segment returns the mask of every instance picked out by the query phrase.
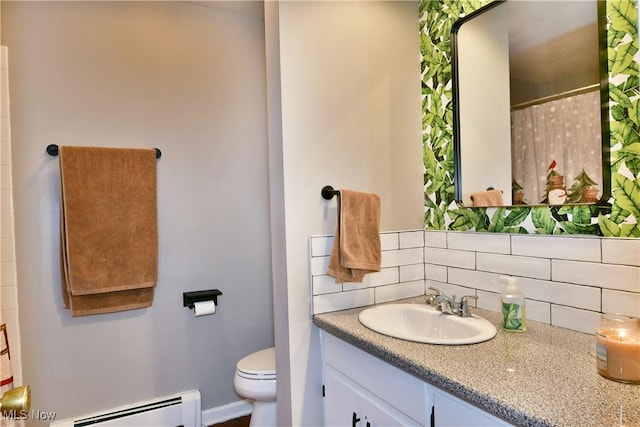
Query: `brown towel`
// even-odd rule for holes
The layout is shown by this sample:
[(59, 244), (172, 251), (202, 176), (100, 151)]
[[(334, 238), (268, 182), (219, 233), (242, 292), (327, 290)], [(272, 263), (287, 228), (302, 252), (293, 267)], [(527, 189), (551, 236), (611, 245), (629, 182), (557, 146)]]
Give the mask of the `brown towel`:
[(335, 283), (352, 282), (362, 282), (365, 274), (380, 271), (381, 255), (381, 248), (379, 231), (380, 213), (380, 199), (378, 195), (369, 193), (363, 193), (350, 190), (341, 190), (338, 202), (338, 216), (336, 224), (336, 230), (327, 274), (335, 278)]
[(474, 207), (501, 206), (504, 204), (503, 201), (503, 196), (501, 190), (488, 190), (488, 191), (471, 194), (472, 203)]
[(60, 148), (61, 200), (61, 238), (62, 286), (65, 308), (70, 308), (73, 316), (106, 313), (146, 307), (151, 305), (157, 277), (158, 241), (157, 222), (156, 167), (155, 150), (64, 146)]

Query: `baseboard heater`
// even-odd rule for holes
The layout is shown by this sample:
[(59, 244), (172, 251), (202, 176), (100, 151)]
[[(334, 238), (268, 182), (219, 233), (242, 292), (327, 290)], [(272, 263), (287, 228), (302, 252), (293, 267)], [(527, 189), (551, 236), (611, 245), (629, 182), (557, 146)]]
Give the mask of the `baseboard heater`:
[(198, 390), (193, 390), (187, 392), (124, 406), (96, 413), (54, 422), (49, 427), (129, 427), (133, 426), (140, 427), (201, 427), (201, 409), (200, 394)]

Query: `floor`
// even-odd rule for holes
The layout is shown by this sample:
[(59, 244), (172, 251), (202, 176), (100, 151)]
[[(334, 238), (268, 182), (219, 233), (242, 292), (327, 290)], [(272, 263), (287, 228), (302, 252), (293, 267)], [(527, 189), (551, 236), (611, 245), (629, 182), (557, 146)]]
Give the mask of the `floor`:
[(250, 419), (250, 415), (248, 415), (243, 417), (226, 421), (224, 422), (215, 424), (209, 427), (248, 427), (249, 425)]

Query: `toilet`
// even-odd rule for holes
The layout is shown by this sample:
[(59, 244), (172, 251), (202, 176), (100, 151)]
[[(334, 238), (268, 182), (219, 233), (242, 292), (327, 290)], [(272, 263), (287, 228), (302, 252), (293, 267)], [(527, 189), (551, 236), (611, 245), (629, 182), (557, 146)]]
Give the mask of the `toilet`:
[(269, 426), (276, 426), (276, 371), (275, 348), (271, 347), (251, 354), (246, 356), (237, 362), (234, 378), (234, 386), (237, 393), (242, 397), (253, 401), (253, 408), (250, 421), (250, 427)]

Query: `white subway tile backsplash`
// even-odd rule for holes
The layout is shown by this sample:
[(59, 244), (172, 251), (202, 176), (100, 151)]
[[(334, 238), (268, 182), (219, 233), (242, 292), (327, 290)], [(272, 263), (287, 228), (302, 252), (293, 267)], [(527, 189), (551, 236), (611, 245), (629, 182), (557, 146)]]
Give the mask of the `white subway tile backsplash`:
[(425, 286), (424, 281), (414, 281), (405, 283), (375, 287), (375, 304), (391, 301), (423, 295), (425, 294)]
[(383, 271), (366, 275), (363, 283), (346, 283), (338, 286), (326, 273), (333, 236), (312, 237), (310, 264), (314, 313), (339, 310), (401, 299), (431, 292), (426, 288), (433, 286), (450, 295), (478, 295), (477, 307), (500, 313), (500, 294), (504, 285), (498, 278), (503, 275), (515, 276), (527, 300), (527, 319), (592, 334), (599, 323), (600, 312), (619, 312), (640, 317), (640, 239), (619, 239), (588, 236), (551, 236), (411, 230), (406, 231), (381, 233)]
[(554, 303), (564, 305), (596, 311), (600, 311), (601, 299), (601, 289), (596, 287), (584, 286), (526, 278), (518, 278), (517, 281), (519, 287), (527, 299), (533, 299), (543, 301), (550, 301)]
[[(526, 298), (526, 319), (533, 320), (544, 323), (550, 324), (550, 303), (532, 300)], [(499, 313), (501, 312), (501, 303), (500, 294), (478, 290), (477, 293), (478, 296), (477, 307)]]
[[(578, 309), (572, 307), (560, 306), (553, 304), (551, 306), (551, 315), (552, 325), (560, 327), (590, 334), (594, 334), (600, 322), (600, 313)], [(588, 348), (584, 348), (585, 352), (589, 350)]]
[(434, 248), (425, 248), (424, 259), (425, 263), (455, 267), (466, 268), (471, 269), (475, 268), (475, 253), (470, 251), (464, 251)]
[(424, 236), (425, 240), (425, 246), (428, 247), (447, 248), (447, 232), (441, 231), (426, 231)]
[(578, 284), (594, 286), (611, 289), (622, 290), (633, 292), (640, 292), (640, 269), (630, 266), (581, 262), (574, 261), (552, 260), (552, 266), (553, 274), (551, 280)]
[[(428, 288), (432, 287), (440, 290), (446, 294), (451, 296), (455, 296), (458, 301), (462, 296), (472, 295), (476, 295), (476, 290), (471, 288), (460, 286), (454, 285), (449, 283), (445, 283), (428, 281), (426, 283), (426, 294), (435, 293)], [(476, 306), (474, 300), (470, 301), (472, 306)]]
[(535, 257), (600, 262), (601, 258), (600, 239), (583, 237), (547, 236), (538, 236), (525, 235), (521, 236), (512, 236), (512, 254)]
[(602, 292), (602, 312), (609, 313), (619, 313), (633, 316), (640, 317), (640, 293), (636, 293), (617, 291), (604, 289)]
[(400, 273), (399, 282), (406, 282), (420, 280), (424, 280), (425, 276), (425, 268), (424, 264), (420, 263), (420, 264), (402, 266), (401, 265), (399, 269)]
[(543, 302), (532, 300), (526, 299), (526, 317), (528, 320), (532, 320), (547, 324), (551, 324), (551, 313), (550, 308), (551, 304), (547, 302)]
[(447, 245), (448, 249), (453, 249), (475, 251), (479, 251), (493, 253), (509, 254), (511, 249), (510, 239), (509, 235), (493, 233), (451, 232), (447, 234)]
[(445, 266), (430, 264), (424, 263), (425, 271), (425, 279), (428, 279), (443, 282), (447, 282), (447, 272), (448, 268)]
[(316, 314), (341, 310), (345, 309), (365, 306), (374, 304), (374, 292), (373, 288), (368, 288), (351, 291), (313, 296), (313, 314)]
[(334, 239), (333, 236), (322, 236), (316, 237), (311, 239), (311, 257), (324, 256), (329, 256), (331, 253)]
[(534, 278), (547, 279), (551, 279), (551, 265), (549, 259), (525, 257), (526, 256), (515, 256), (495, 254), (490, 254), (478, 252), (476, 257), (477, 267), (478, 270)]
[(610, 264), (621, 264), (635, 266), (640, 266), (640, 239), (603, 238), (602, 241), (602, 262)]
[(382, 257), (381, 264), (383, 268), (386, 267), (406, 265), (414, 264), (423, 262), (423, 248), (414, 248), (410, 249), (397, 250), (385, 251), (382, 252)]
[(399, 249), (399, 233), (380, 233), (381, 247), (381, 251), (394, 250)]
[(475, 293), (478, 297), (478, 300), (476, 302), (476, 307), (496, 312), (501, 312), (500, 298), (500, 294), (479, 290)]
[(347, 291), (364, 287), (373, 287), (391, 284), (399, 282), (399, 274), (398, 267), (392, 267), (388, 268), (383, 268), (378, 272), (366, 274), (362, 283), (344, 283), (344, 290)]
[(503, 289), (503, 285), (499, 281), (500, 274), (484, 272), (482, 271), (462, 269), (452, 268), (448, 268), (448, 279), (449, 283), (456, 284), (463, 286), (474, 288), (491, 292), (501, 293)]
[(312, 277), (313, 276), (326, 274), (330, 258), (329, 256), (324, 256), (322, 257), (312, 257), (310, 263), (310, 267)]
[(400, 249), (421, 247), (420, 248), (424, 247), (424, 231), (412, 231), (410, 232), (403, 232), (399, 233), (399, 237)]
[(322, 275), (318, 276), (312, 276), (312, 294), (317, 295), (330, 293), (341, 292), (343, 287), (342, 288), (342, 284), (336, 284), (334, 278), (327, 275)]

